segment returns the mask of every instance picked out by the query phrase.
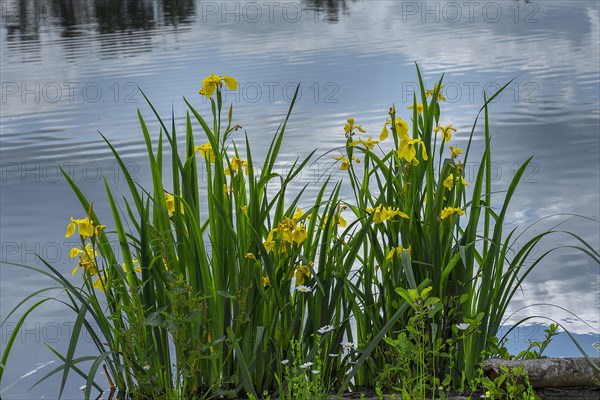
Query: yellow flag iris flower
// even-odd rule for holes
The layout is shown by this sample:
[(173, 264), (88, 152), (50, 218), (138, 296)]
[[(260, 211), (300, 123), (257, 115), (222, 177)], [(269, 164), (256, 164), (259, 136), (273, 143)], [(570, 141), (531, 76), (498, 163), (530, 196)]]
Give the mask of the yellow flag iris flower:
[(418, 165), (419, 162), (416, 157), (416, 145), (420, 143), (421, 144), (422, 156), (423, 160), (428, 160), (427, 151), (424, 142), (420, 139), (409, 139), (407, 140), (402, 140), (399, 147), (397, 152), (400, 159), (404, 158), (405, 160), (413, 165)]
[[(350, 162), (348, 158), (342, 155), (334, 157), (335, 160), (339, 161), (341, 160), (342, 162), (340, 166), (340, 170), (348, 170), (350, 165)], [(359, 159), (354, 156), (352, 156), (352, 161), (357, 162), (355, 163), (360, 163), (360, 159)]]
[(195, 152), (200, 152), (201, 156), (210, 162), (213, 163), (215, 162), (215, 156), (212, 147), (210, 143), (206, 143), (201, 145), (193, 147)]
[(373, 149), (374, 145), (378, 144), (380, 142), (378, 141), (374, 140), (373, 141), (371, 136), (369, 136), (367, 140), (359, 139), (350, 143), (350, 146), (356, 146), (361, 144), (365, 146), (365, 147), (369, 149)]
[(452, 124), (447, 125), (449, 126), (444, 127), (440, 125), (438, 125), (434, 128), (434, 132), (437, 133), (441, 130), (443, 139), (446, 143), (450, 140), (452, 136), (452, 132), (456, 132), (458, 130), (452, 126)]
[[(85, 239), (94, 235), (93, 221), (88, 218), (78, 219), (73, 219), (71, 216), (71, 220), (67, 228), (65, 236), (67, 238), (73, 235), (77, 227), (80, 235)], [(99, 228), (98, 233), (106, 226), (100, 224)]]
[(355, 129), (363, 133), (367, 132), (362, 127), (362, 126), (357, 124), (356, 126), (355, 123), (355, 119), (353, 118), (348, 118), (346, 123), (344, 127), (345, 136), (348, 138), (354, 135), (354, 131)]
[(407, 248), (402, 247), (404, 246), (392, 247), (386, 256), (386, 260), (390, 260), (396, 255), (397, 257), (401, 257), (402, 253), (402, 251), (406, 250), (409, 254), (409, 259), (412, 251), (410, 244)]
[[(401, 140), (409, 140), (408, 132), (409, 128), (408, 123), (400, 118), (395, 118), (394, 122), (395, 124), (395, 133), (399, 136)], [(387, 120), (380, 134), (380, 141), (384, 141), (388, 137), (389, 133), (387, 126), (392, 124), (392, 120)]]
[(458, 147), (455, 147), (451, 145), (450, 144), (449, 148), (451, 151), (451, 156), (452, 158), (456, 158), (462, 153), (462, 149)]
[[(420, 103), (418, 103), (416, 107), (417, 113), (419, 114), (423, 112), (423, 105)], [(414, 109), (414, 105), (412, 105), (407, 108), (409, 109)]]
[(200, 94), (210, 98), (214, 95), (214, 93), (218, 87), (222, 87), (223, 83), (231, 90), (236, 90), (238, 86), (238, 83), (236, 79), (230, 76), (220, 76), (213, 73), (203, 79), (202, 87), (199, 91)]
[(464, 215), (465, 213), (463, 209), (452, 207), (447, 207), (442, 210), (440, 214), (440, 218), (443, 220), (454, 215), (454, 214), (458, 214), (460, 216)]
[(397, 209), (390, 207), (385, 207), (380, 205), (373, 209), (367, 209), (366, 212), (373, 212), (373, 220), (377, 225), (385, 221), (394, 219), (397, 216), (407, 219), (410, 217), (407, 214)]
[(79, 256), (79, 262), (77, 266), (72, 270), (72, 275), (75, 275), (79, 269), (79, 267), (83, 267), (84, 271), (89, 273), (93, 275), (96, 275), (98, 271), (96, 266), (95, 259), (99, 254), (92, 248), (92, 243), (87, 243), (84, 249), (72, 248), (68, 255), (72, 258)]

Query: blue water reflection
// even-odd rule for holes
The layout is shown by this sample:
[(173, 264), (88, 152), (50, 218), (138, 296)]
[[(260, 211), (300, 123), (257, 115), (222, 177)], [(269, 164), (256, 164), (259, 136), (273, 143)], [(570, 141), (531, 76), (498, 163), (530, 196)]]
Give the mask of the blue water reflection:
[[(136, 181), (150, 183), (135, 109), (150, 117), (139, 88), (165, 116), (174, 105), (177, 124), (182, 127), (185, 116), (182, 95), (208, 112), (208, 105), (196, 94), (202, 77), (211, 71), (237, 76), (241, 89), (225, 99), (234, 103), (235, 113), (261, 155), (283, 117), (296, 84), (301, 83), (302, 95), (295, 109), (283, 149), (281, 167), (317, 147), (321, 153), (343, 144), (342, 127), (346, 117), (354, 116), (373, 136), (378, 134), (392, 102), (401, 111), (411, 102), (416, 82), (414, 63), (418, 62), (430, 87), (445, 72), (446, 101), (441, 122), (457, 126), (456, 143), (464, 142), (483, 99), (483, 89), (491, 93), (514, 77), (513, 82), (491, 108), (495, 181), (499, 189), (507, 186), (517, 167), (531, 155), (536, 155), (512, 204), (508, 227), (525, 227), (540, 218), (557, 213), (577, 213), (597, 220), (599, 215), (600, 168), (600, 18), (598, 1), (543, 1), (423, 2), (382, 0), (247, 2), (220, 2), (180, 0), (105, 1), (84, 0), (3, 1), (0, 32), (2, 97), (0, 149), (1, 173), (0, 217), (2, 259), (36, 265), (35, 253), (39, 253), (68, 275), (73, 265), (67, 253), (75, 243), (63, 238), (68, 218), (79, 213), (79, 204), (57, 171), (61, 165), (81, 187), (102, 217), (109, 215), (101, 176), (118, 190), (125, 190), (123, 177), (96, 130), (102, 131), (120, 151)], [(511, 312), (534, 303), (555, 303), (578, 314), (587, 324), (556, 308), (537, 306), (523, 309), (506, 323), (513, 323), (532, 314), (554, 317), (587, 341), (597, 341), (600, 328), (600, 278), (598, 265), (567, 248), (552, 255), (529, 276), (512, 305)], [(16, 347), (0, 391), (40, 363), (55, 359), (43, 342), (65, 351), (72, 316), (56, 301), (34, 316)], [(0, 318), (28, 294), (51, 283), (37, 275), (0, 264)], [(56, 379), (26, 393), (36, 376), (29, 376), (1, 395), (13, 398), (37, 398), (54, 394)], [(564, 224), (598, 248), (600, 239), (598, 223), (577, 218)], [(322, 159), (298, 180), (298, 186), (319, 180), (324, 172), (341, 176), (331, 160)], [(573, 243), (567, 236), (557, 236), (535, 251)], [(561, 340), (550, 350), (553, 355), (573, 355), (575, 351)], [(532, 233), (554, 226), (565, 217), (544, 220)], [(73, 378), (66, 398), (78, 398), (79, 380)], [(91, 351), (88, 343), (81, 344), (81, 355)], [(474, 174), (477, 157), (466, 168)], [(8, 328), (2, 331), (1, 345), (6, 343)], [(159, 126), (152, 121), (150, 128), (157, 134)], [(482, 150), (476, 140), (474, 152)]]

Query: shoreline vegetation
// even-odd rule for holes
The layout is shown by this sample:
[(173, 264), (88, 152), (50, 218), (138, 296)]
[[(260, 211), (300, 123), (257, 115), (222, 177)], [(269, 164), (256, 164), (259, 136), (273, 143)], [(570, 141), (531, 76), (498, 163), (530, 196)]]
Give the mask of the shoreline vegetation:
[[(252, 135), (234, 120), (233, 105), (223, 105), (222, 92), (239, 87), (234, 77), (211, 74), (204, 79), (199, 94), (209, 99), (211, 118), (206, 119), (188, 100), (184, 130), (177, 130), (173, 111), (170, 121), (164, 120), (146, 97), (147, 102), (160, 125), (159, 133), (151, 134), (139, 109), (138, 114), (152, 174), (151, 188), (135, 184), (116, 148), (102, 135), (127, 179), (129, 194), (118, 200), (105, 179), (105, 188), (113, 219), (101, 222), (92, 205), (104, 199), (88, 199), (66, 173), (62, 172), (82, 206), (67, 223), (66, 237), (78, 235), (82, 245), (70, 251), (74, 266), (72, 275), (65, 275), (43, 259), (44, 269), (12, 264), (38, 272), (59, 285), (32, 292), (8, 315), (20, 318), (0, 360), (0, 377), (9, 366), (9, 354), (19, 330), (28, 315), (49, 300), (58, 301), (74, 313), (75, 324), (67, 351), (63, 354), (46, 344), (62, 363), (37, 381), (36, 385), (59, 373), (58, 399), (72, 382), (83, 380), (82, 392), (87, 400), (102, 391), (99, 371), (103, 371), (111, 389), (137, 399), (201, 399), (246, 397), (252, 399), (316, 399), (368, 388), (379, 398), (392, 392), (400, 399), (449, 399), (452, 394), (498, 399), (538, 399), (522, 365), (501, 366), (496, 376), (485, 375), (483, 361), (492, 358), (523, 360), (541, 357), (561, 325), (552, 321), (543, 341), (530, 342), (528, 349), (514, 357), (507, 353), (504, 338), (497, 339), (508, 305), (526, 277), (548, 255), (563, 248), (575, 249), (600, 264), (600, 254), (576, 233), (560, 229), (560, 223), (536, 236), (531, 228), (504, 230), (509, 204), (531, 159), (523, 162), (505, 191), (492, 187), (489, 104), (509, 83), (485, 100), (461, 149), (451, 141), (458, 129), (441, 123), (443, 77), (428, 89), (417, 66), (420, 88), (407, 110), (392, 106), (382, 112), (381, 129), (375, 136), (350, 117), (340, 129), (340, 147), (320, 156), (332, 159), (347, 176), (337, 183), (325, 176), (311, 199), (292, 182), (315, 155), (315, 150), (281, 174), (274, 170), (298, 90), (262, 161), (256, 162), (251, 149)], [(534, 257), (534, 251), (547, 235), (560, 235), (566, 244)], [(98, 353), (76, 357), (78, 340), (85, 330), (92, 339)], [(474, 182), (466, 182), (463, 168), (469, 156), (481, 160)], [(471, 154), (473, 136), (483, 135), (483, 154)], [(593, 371), (600, 371), (598, 364), (574, 341)], [(108, 238), (119, 239), (118, 253), (112, 248)], [(198, 175), (199, 162), (207, 174), (202, 183)], [(51, 291), (66, 293), (61, 300)], [(595, 221), (585, 216), (561, 215)]]

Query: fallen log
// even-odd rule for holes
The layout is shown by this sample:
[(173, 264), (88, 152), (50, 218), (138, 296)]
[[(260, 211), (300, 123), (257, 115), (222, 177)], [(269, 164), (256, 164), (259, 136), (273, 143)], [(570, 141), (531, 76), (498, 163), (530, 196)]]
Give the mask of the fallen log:
[[(519, 360), (489, 359), (484, 362), (484, 371), (487, 376), (494, 379), (503, 373), (499, 366), (501, 365), (511, 369), (516, 368), (522, 365), (529, 378), (530, 383), (534, 389), (545, 388), (586, 387), (600, 387), (600, 372), (591, 365), (589, 361), (584, 358), (547, 358), (545, 359)], [(597, 366), (600, 366), (600, 358), (591, 358)]]

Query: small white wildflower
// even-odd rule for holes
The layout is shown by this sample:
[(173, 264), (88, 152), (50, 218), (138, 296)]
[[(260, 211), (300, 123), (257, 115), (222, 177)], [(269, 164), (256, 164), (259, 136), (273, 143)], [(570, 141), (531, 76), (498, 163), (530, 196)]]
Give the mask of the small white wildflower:
[(349, 350), (354, 349), (355, 346), (354, 343), (350, 342), (343, 342), (339, 344), (345, 349), (343, 350)]
[(150, 364), (146, 364), (141, 368), (145, 371), (149, 371), (151, 368)]
[(316, 375), (317, 374), (321, 371), (317, 370), (311, 370), (311, 373)]
[(334, 328), (334, 326), (332, 325), (326, 325), (322, 327), (317, 331), (319, 334), (323, 334), (332, 331)]
[(300, 364), (300, 368), (305, 369), (313, 365), (313, 362), (307, 362), (301, 365)]
[(79, 389), (81, 391), (85, 391), (87, 387), (86, 385), (82, 385)]
[(300, 286), (296, 286), (296, 291), (298, 291), (304, 293), (310, 293), (312, 290), (313, 289), (304, 285), (298, 285)]
[(596, 350), (600, 352), (600, 342), (596, 342), (592, 344), (592, 347)]
[(282, 363), (280, 364), (285, 365), (289, 363), (289, 360), (287, 359), (285, 359), (280, 362)]
[(468, 323), (459, 323), (461, 324), (456, 324), (457, 329), (461, 330), (465, 330), (469, 328), (470, 326), (470, 324)]
[(336, 357), (340, 354), (329, 353), (328, 355), (331, 357)]

